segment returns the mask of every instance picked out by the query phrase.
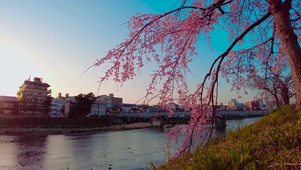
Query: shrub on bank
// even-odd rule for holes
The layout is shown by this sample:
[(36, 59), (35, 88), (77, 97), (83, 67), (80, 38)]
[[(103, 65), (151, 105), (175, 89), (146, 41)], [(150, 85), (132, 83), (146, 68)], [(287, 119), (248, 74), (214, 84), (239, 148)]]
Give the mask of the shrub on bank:
[(170, 160), (170, 161), (158, 167), (159, 168), (153, 167), (155, 169), (167, 169), (165, 170), (176, 169), (205, 169), (209, 170), (222, 169), (301, 169), (301, 112), (295, 113), (293, 111), (289, 106), (274, 112), (251, 125), (234, 131), (227, 132), (227, 136), (224, 138), (213, 139), (210, 144), (202, 148), (197, 148), (194, 153), (190, 153), (179, 159)]

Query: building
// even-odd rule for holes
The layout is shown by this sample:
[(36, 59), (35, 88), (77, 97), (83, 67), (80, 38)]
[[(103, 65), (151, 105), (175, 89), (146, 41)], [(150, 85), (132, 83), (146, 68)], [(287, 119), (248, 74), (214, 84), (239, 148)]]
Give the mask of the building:
[(0, 96), (0, 115), (2, 116), (17, 115), (19, 111), (19, 103), (16, 97), (8, 96)]
[(33, 82), (29, 79), (24, 81), (24, 82), (20, 87), (17, 93), (17, 99), (19, 100), (20, 104), (20, 114), (26, 116), (31, 116), (29, 115), (36, 116), (45, 116), (46, 113), (44, 113), (43, 109), (43, 103), (51, 93), (50, 85), (48, 83), (44, 83), (42, 78), (34, 77)]
[(123, 99), (118, 97), (114, 97), (114, 94), (110, 93), (109, 95), (102, 95), (98, 96), (98, 101), (100, 101), (106, 103), (106, 106), (107, 112), (114, 113), (118, 113), (122, 112)]
[(58, 98), (53, 98), (51, 104), (50, 113), (48, 114), (52, 117), (63, 117), (64, 115), (64, 107), (65, 103), (64, 99)]
[(97, 100), (92, 104), (90, 113), (89, 114), (90, 117), (97, 117), (106, 116), (107, 114), (107, 107), (105, 101), (100, 101), (99, 99), (95, 99)]
[(263, 100), (264, 99), (257, 99), (255, 100), (259, 102), (259, 108), (262, 109), (265, 107)]
[(75, 98), (74, 96), (70, 97), (68, 95), (68, 99), (67, 97), (64, 104), (64, 113), (66, 117), (70, 117), (71, 113), (76, 110), (76, 106), (77, 108)]
[(239, 101), (238, 103), (236, 99), (231, 99), (228, 103), (228, 109), (231, 110), (245, 110), (246, 108), (245, 104), (243, 103), (239, 103)]
[(263, 100), (261, 99), (257, 99), (255, 100), (249, 101), (245, 103), (246, 107), (251, 110), (259, 110), (263, 108), (264, 106), (263, 104)]
[(65, 115), (64, 111), (65, 109), (65, 102), (68, 97), (69, 99), (69, 95), (68, 93), (63, 97), (60, 92), (59, 92), (57, 97), (52, 99), (50, 111), (50, 113), (49, 113), (51, 117), (64, 117)]
[(142, 104), (140, 105), (136, 105), (136, 107), (139, 111), (141, 113), (145, 112), (149, 112), (149, 105)]
[(110, 93), (109, 95), (102, 95), (98, 96), (98, 100), (101, 101), (103, 101), (107, 104), (107, 108), (114, 107), (122, 107), (123, 99), (118, 97), (114, 97), (114, 94)]
[[(79, 103), (78, 104), (75, 98), (76, 98), (76, 96), (72, 96), (66, 95), (64, 102), (64, 107), (63, 105), (64, 111), (64, 116), (69, 117), (74, 117), (75, 114), (77, 116), (83, 114), (81, 113), (80, 112), (80, 107), (81, 107)], [(107, 114), (107, 106), (106, 101), (108, 100), (100, 100), (99, 96), (91, 105), (91, 109), (87, 115), (90, 117), (97, 117), (106, 116)]]
[(137, 110), (138, 110), (136, 106), (136, 104), (123, 103), (122, 107), (123, 113), (133, 113)]
[(239, 101), (238, 103), (236, 99), (231, 99), (228, 103), (228, 107), (231, 108), (235, 108), (235, 107), (239, 106)]

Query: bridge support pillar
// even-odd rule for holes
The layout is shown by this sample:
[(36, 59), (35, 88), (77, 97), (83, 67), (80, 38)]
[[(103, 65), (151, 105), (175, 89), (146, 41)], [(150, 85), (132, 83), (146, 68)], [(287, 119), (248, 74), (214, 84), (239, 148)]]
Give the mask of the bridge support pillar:
[(215, 129), (218, 131), (225, 131), (226, 125), (226, 119), (222, 116), (217, 116), (215, 119)]

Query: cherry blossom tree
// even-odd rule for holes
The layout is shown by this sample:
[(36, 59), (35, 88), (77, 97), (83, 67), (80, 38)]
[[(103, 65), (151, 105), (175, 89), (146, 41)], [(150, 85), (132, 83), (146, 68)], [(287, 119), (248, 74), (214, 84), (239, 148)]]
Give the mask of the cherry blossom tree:
[[(292, 80), (291, 72), (287, 70), (291, 68), (287, 67), (286, 68), (286, 64), (282, 64), (282, 67), (276, 72), (270, 69), (267, 70), (265, 74), (261, 76), (257, 74), (253, 75), (249, 75), (249, 80), (247, 84), (251, 89), (254, 89), (258, 91), (258, 94), (264, 98), (266, 103), (272, 104), (274, 101), (275, 105), (269, 105), (270, 108), (272, 108), (276, 105), (278, 109), (279, 107), (283, 105), (290, 105), (290, 100), (293, 96), (294, 98), (295, 93)], [(283, 62), (286, 63), (288, 62)]]
[[(148, 62), (155, 62), (158, 66), (151, 75), (150, 84), (146, 90), (145, 103), (155, 97), (159, 99), (159, 105), (164, 106), (176, 101), (180, 104), (191, 110), (191, 121), (185, 128), (175, 127), (170, 133), (172, 137), (182, 133), (188, 135), (179, 151), (180, 155), (190, 150), (195, 134), (205, 141), (212, 134), (204, 135), (204, 128), (205, 117), (215, 116), (214, 105), (217, 101), (218, 86), (220, 75), (226, 79), (232, 86), (233, 90), (246, 91), (247, 75), (261, 73), (267, 65), (273, 69), (277, 70), (278, 65), (271, 61), (280, 62), (285, 59), (289, 61), (296, 94), (296, 110), (301, 110), (301, 73), (300, 22), (301, 1), (283, 0), (208, 0), (182, 0), (175, 9), (161, 14), (137, 14), (131, 17), (128, 26), (130, 31), (127, 38), (95, 63), (94, 66), (99, 66), (109, 62), (111, 66), (100, 79), (100, 83), (107, 81), (111, 76), (115, 82), (121, 83), (133, 79)], [(199, 43), (205, 43), (211, 46), (210, 36), (215, 32), (217, 28), (221, 29), (229, 33), (230, 45), (223, 53), (216, 57), (204, 78), (193, 92), (189, 91), (186, 79), (187, 74), (191, 72), (188, 65), (198, 56), (207, 57), (197, 50)]]
[(277, 75), (274, 75), (278, 81), (278, 85), (277, 87), (279, 88), (281, 97), (282, 97), (283, 103), (283, 105), (290, 105), (290, 100), (295, 94), (293, 86), (293, 83), (291, 77), (291, 73), (290, 75), (282, 76), (278, 74), (279, 75), (275, 74)]

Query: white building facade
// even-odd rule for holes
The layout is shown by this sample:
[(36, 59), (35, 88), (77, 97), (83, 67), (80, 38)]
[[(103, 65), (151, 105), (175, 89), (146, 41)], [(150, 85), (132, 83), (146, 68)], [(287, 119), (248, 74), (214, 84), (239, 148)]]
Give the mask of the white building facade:
[(97, 100), (92, 104), (91, 108), (91, 112), (89, 114), (90, 117), (97, 117), (106, 116), (107, 114), (107, 106), (105, 101), (100, 101), (99, 99), (95, 99)]

